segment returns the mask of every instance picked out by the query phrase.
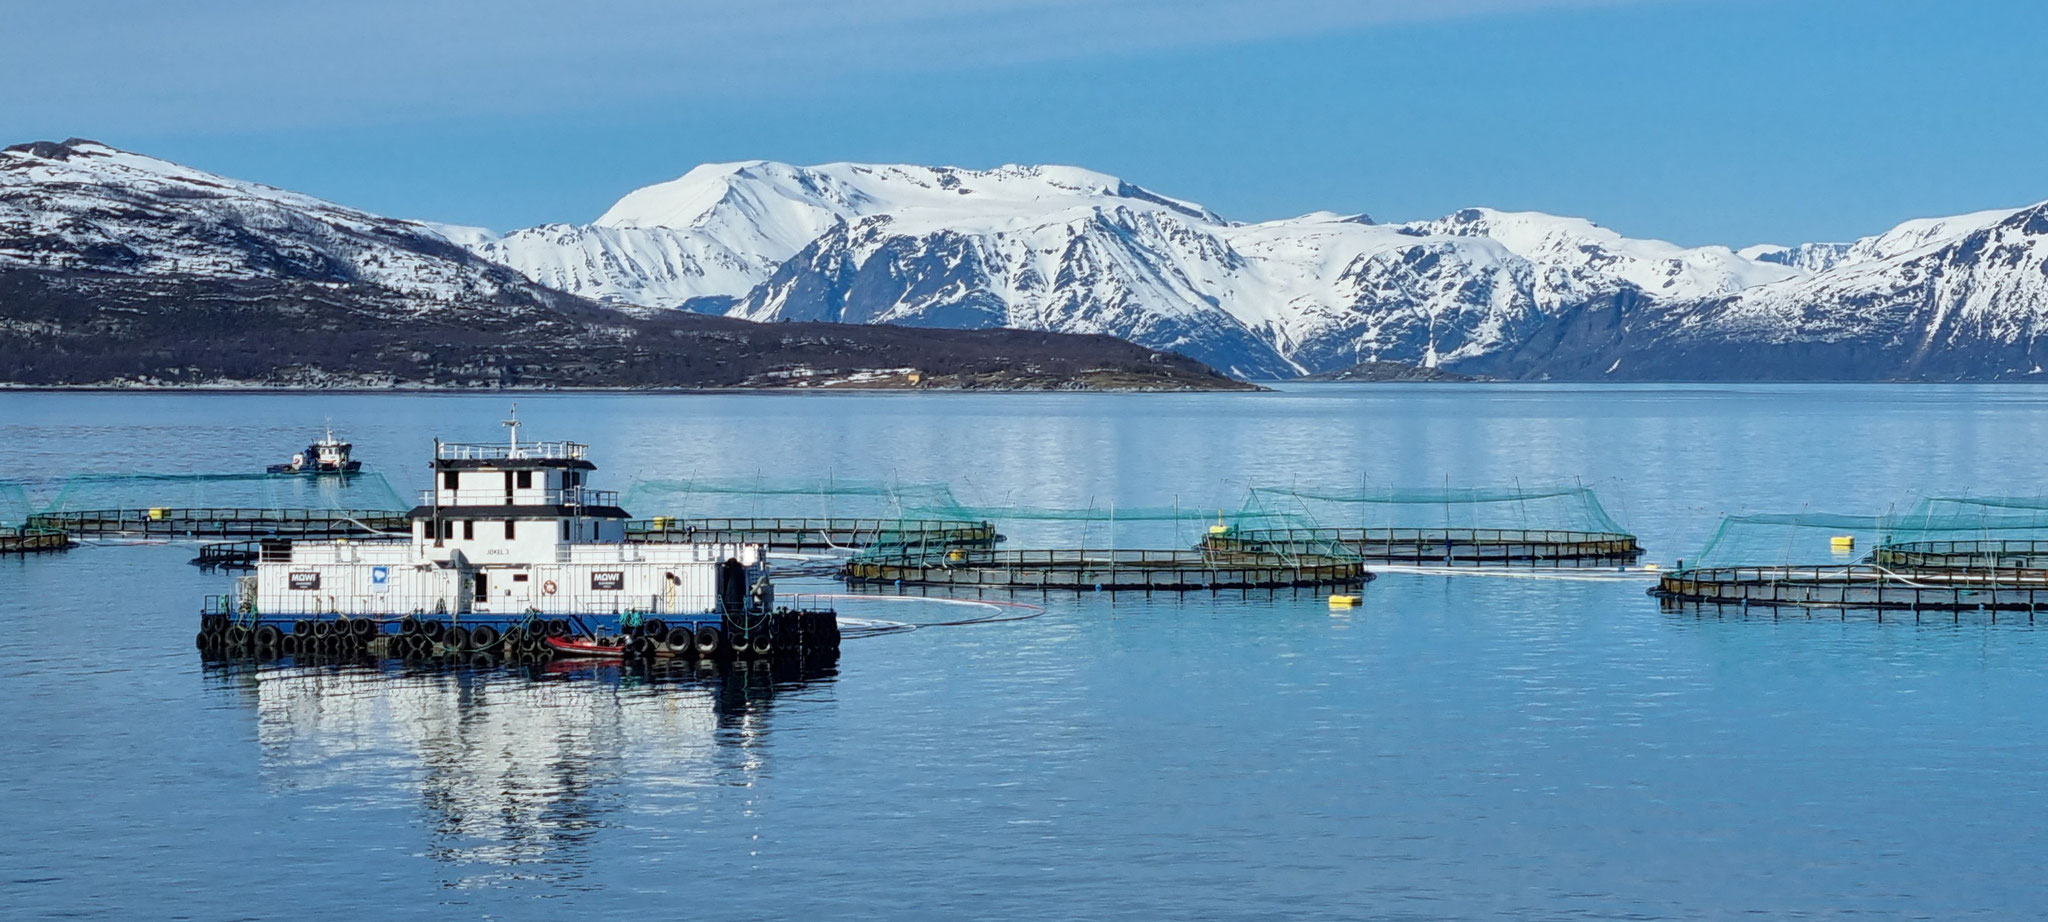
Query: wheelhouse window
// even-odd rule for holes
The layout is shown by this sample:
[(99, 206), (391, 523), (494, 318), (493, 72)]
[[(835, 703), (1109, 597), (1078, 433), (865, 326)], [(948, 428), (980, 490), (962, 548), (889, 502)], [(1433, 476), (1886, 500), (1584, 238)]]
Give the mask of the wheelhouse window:
[(532, 486), (532, 471), (518, 471), (516, 481), (518, 489), (530, 489)]
[(462, 524), (463, 526), (463, 534), (462, 536), (464, 540), (473, 540), (475, 536), (474, 520), (464, 520)]
[(512, 519), (504, 522), (504, 539), (511, 540), (515, 538), (515, 523)]

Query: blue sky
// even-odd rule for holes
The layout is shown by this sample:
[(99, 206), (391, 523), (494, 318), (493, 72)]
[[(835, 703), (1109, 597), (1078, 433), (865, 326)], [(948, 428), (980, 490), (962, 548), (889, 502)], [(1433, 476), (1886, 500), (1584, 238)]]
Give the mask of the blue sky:
[(1079, 163), (1250, 221), (1326, 209), (1407, 221), (1477, 204), (1587, 216), (1625, 233), (1693, 244), (1842, 239), (1879, 231), (1903, 219), (2048, 200), (2048, 96), (2039, 64), (2048, 3), (1876, 0), (917, 0), (591, 1), (523, 0), (301, 4), (224, 0), (66, 4), (6, 0), (9, 28), (0, 38), (0, 136), (10, 141), (81, 136), (391, 214), (497, 227), (592, 219), (623, 193), (715, 159), (910, 161), (982, 167), (1008, 162)]

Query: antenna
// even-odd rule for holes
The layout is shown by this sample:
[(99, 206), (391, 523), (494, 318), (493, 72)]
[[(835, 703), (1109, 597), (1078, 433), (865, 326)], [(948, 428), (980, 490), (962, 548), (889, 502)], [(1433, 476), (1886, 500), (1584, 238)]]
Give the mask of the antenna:
[(511, 405), (510, 416), (500, 423), (509, 429), (509, 442), (508, 457), (513, 458), (519, 457), (518, 440), (518, 431), (521, 423), (517, 416), (517, 407), (516, 402)]

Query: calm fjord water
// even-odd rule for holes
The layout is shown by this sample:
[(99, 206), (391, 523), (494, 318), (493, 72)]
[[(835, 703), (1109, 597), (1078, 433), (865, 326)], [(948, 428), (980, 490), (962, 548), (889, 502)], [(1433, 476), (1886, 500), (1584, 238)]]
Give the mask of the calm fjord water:
[[(190, 567), (191, 546), (109, 546), (0, 562), (0, 803), (0, 914), (10, 918), (557, 918), (591, 912), (722, 918), (1379, 918), (1878, 914), (1931, 918), (2038, 915), (2044, 908), (2045, 626), (1701, 617), (1662, 613), (1641, 584), (1388, 574), (1369, 586), (1362, 608), (1335, 615), (1315, 596), (1049, 597), (1041, 619), (850, 640), (835, 673), (792, 682), (605, 674), (206, 668), (191, 646), (196, 604), (225, 580)], [(1327, 386), (1258, 395), (874, 395), (519, 396), (528, 435), (589, 441), (603, 487), (646, 477), (950, 480), (964, 501), (1066, 506), (1233, 502), (1248, 481), (1330, 485), (1585, 481), (1662, 562), (1694, 552), (1724, 511), (1879, 511), (1914, 492), (2041, 493), (2048, 390), (2019, 387)], [(293, 451), (328, 418), (400, 486), (420, 486), (432, 436), (495, 440), (508, 397), (0, 394), (0, 478), (43, 479), (81, 471), (254, 470)], [(928, 618), (909, 602), (847, 605), (878, 617)]]

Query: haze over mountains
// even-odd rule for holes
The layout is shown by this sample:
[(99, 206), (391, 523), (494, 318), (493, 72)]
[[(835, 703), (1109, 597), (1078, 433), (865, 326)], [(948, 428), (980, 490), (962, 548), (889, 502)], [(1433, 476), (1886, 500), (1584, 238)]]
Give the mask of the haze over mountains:
[[(1156, 350), (1174, 350), (1247, 378), (1283, 378), (1370, 362), (1398, 362), (1495, 377), (1586, 380), (2003, 379), (2042, 374), (2038, 339), (2048, 306), (2048, 205), (1910, 222), (1850, 243), (1691, 248), (1624, 236), (1583, 219), (1472, 208), (1435, 220), (1391, 224), (1331, 213), (1245, 224), (1114, 177), (1073, 167), (1008, 166), (990, 170), (847, 164), (801, 167), (763, 161), (699, 166), (678, 179), (631, 192), (589, 225), (548, 225), (505, 233), (385, 218), (99, 146), (91, 157), (56, 160), (21, 145), (0, 175), (0, 270), (231, 283), (287, 267), (331, 298), (362, 296), (384, 312), (461, 325), (516, 306), (605, 301), (640, 316), (723, 314), (737, 319), (1110, 334)], [(189, 193), (212, 182), (258, 204), (222, 218), (210, 196)]]

